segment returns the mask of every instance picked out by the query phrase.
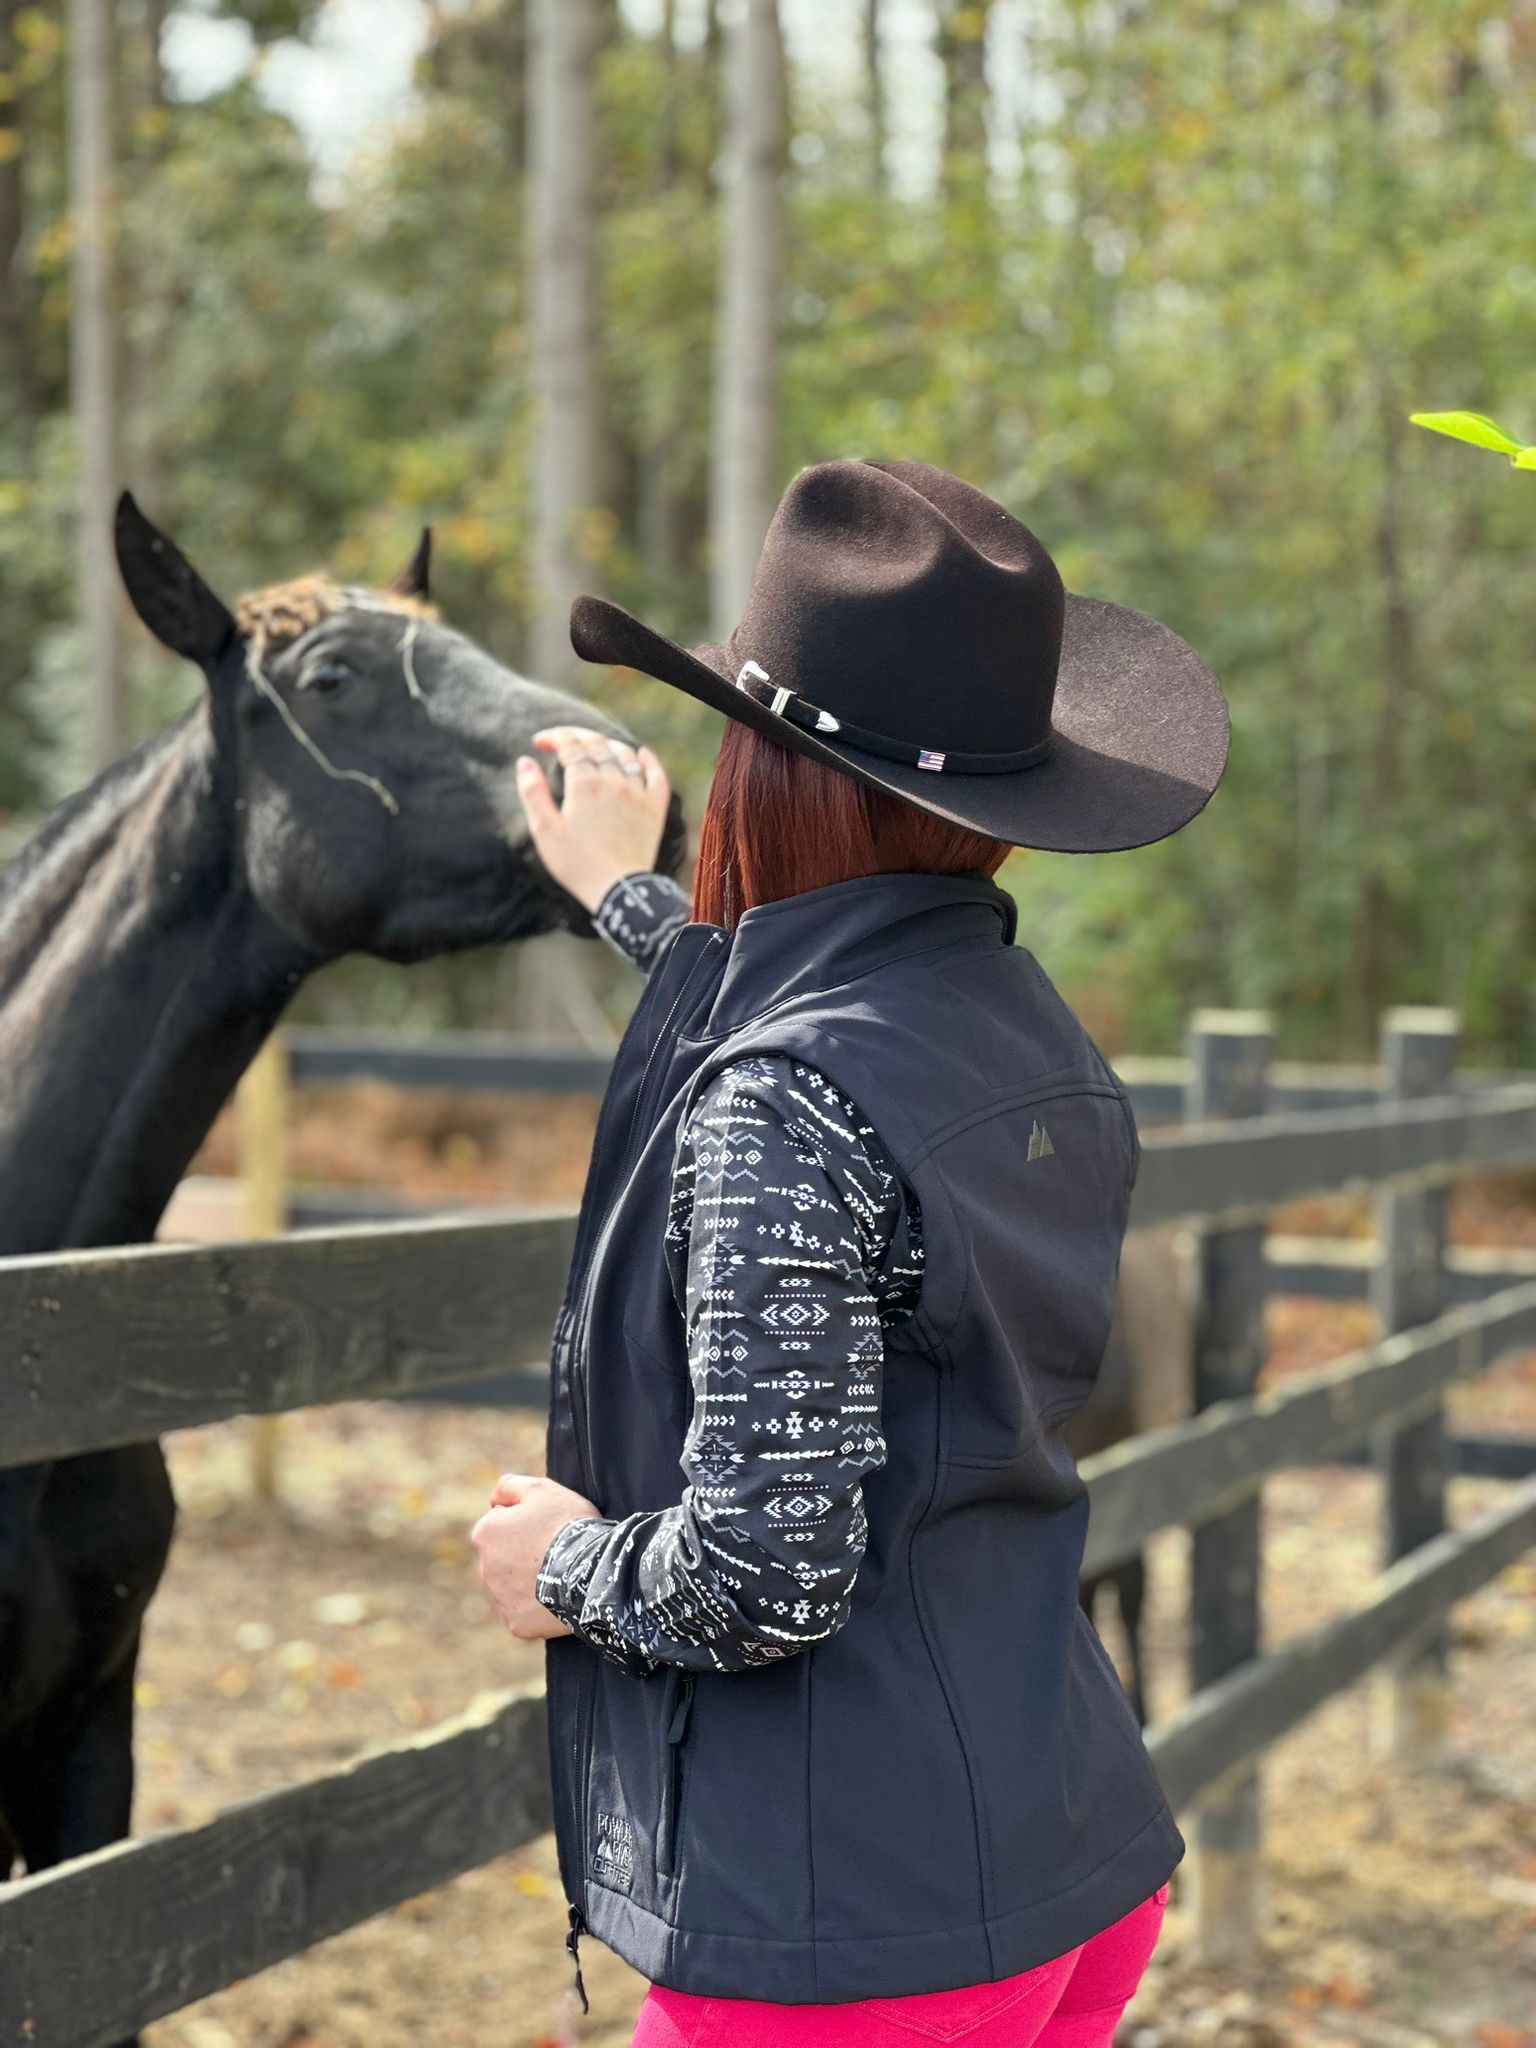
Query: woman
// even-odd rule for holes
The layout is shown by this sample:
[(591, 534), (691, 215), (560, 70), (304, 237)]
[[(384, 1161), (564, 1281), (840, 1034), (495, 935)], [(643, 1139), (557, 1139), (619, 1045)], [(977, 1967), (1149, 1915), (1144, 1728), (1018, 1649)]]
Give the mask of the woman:
[(832, 462), (802, 473), (774, 516), (742, 625), (727, 646), (685, 650), (595, 598), (573, 608), (573, 643), (585, 658), (642, 669), (731, 715), (702, 828), (691, 919), (653, 862), (667, 786), (656, 758), (565, 727), (541, 736), (564, 770), (559, 805), (533, 762), (518, 771), (532, 831), (549, 868), (650, 977), (618, 1055), (599, 1124), (556, 1347), (547, 1478), (508, 1474), (475, 1532), (483, 1579), (515, 1635), (546, 1638), (556, 1829), (574, 1955), (587, 1928), (653, 1980), (634, 2037), (641, 2048), (963, 2041), (975, 2048), (1106, 2044), (1152, 1950), (1181, 1842), (1111, 1663), (1075, 1598), (1088, 1506), (1062, 1430), (1091, 1389), (1107, 1335), (1139, 1144), (1125, 1091), (1016, 933), (1014, 903), (990, 878), (1012, 845), (1084, 851), (1138, 846), (1177, 830), (1205, 804), (1225, 765), (1229, 723), (1217, 683), (1177, 636), (1140, 615), (1066, 593), (1044, 547), (999, 505), (954, 477), (922, 465)]

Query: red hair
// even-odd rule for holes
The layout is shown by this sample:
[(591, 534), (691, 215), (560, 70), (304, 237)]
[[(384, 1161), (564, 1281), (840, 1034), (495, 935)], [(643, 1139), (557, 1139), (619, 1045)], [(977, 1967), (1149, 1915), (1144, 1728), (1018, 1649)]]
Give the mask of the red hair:
[(975, 869), (992, 876), (1012, 848), (1008, 842), (952, 825), (916, 805), (865, 784), (839, 770), (783, 746), (730, 719), (723, 738), (703, 819), (692, 901), (692, 918), (733, 929), (745, 909), (855, 877), (892, 872), (956, 873)]

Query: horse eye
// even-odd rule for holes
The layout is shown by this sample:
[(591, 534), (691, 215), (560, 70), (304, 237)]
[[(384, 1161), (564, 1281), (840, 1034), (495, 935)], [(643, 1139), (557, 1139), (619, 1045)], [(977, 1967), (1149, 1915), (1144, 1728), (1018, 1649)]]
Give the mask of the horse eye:
[(354, 673), (346, 662), (334, 660), (319, 665), (304, 676), (303, 687), (307, 690), (312, 689), (324, 693), (331, 693), (353, 678)]

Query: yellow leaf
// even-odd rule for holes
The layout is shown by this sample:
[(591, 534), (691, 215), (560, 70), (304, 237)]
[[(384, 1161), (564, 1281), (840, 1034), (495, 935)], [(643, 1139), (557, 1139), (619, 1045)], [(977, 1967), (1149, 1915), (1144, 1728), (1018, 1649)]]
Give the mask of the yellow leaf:
[(13, 33), (18, 46), (34, 54), (43, 55), (57, 54), (62, 42), (62, 29), (44, 8), (28, 7), (20, 10), (13, 23)]

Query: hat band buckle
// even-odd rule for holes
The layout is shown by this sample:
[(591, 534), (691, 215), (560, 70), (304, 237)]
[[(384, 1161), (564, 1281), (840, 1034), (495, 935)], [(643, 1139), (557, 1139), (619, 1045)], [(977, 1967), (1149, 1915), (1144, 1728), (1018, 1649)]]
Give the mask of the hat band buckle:
[(1047, 758), (1054, 735), (1050, 729), (1033, 745), (1009, 752), (965, 752), (924, 748), (874, 731), (837, 716), (785, 686), (774, 684), (767, 671), (753, 659), (742, 664), (734, 685), (770, 711), (809, 732), (839, 734), (847, 746), (932, 772), (1007, 773), (1030, 767)]

